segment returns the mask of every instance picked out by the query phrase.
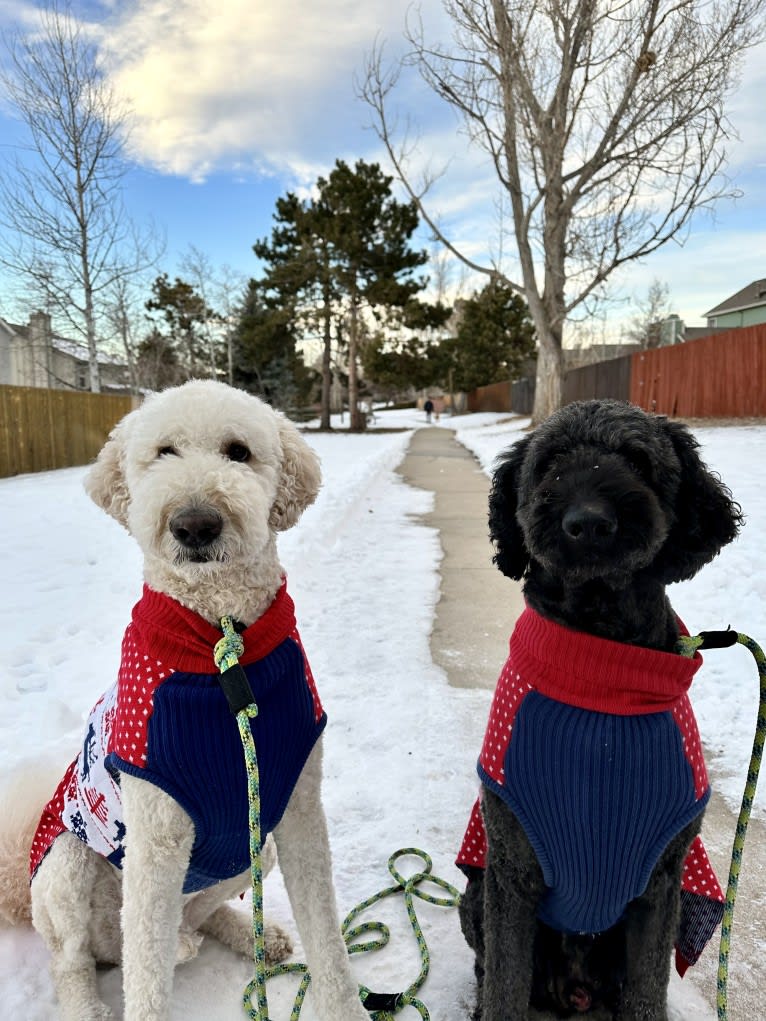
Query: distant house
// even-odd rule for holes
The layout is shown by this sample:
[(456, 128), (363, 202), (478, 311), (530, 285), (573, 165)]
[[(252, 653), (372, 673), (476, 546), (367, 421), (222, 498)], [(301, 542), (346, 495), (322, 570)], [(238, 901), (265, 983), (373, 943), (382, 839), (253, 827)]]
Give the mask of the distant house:
[(766, 323), (766, 279), (758, 279), (734, 294), (706, 313), (707, 324), (709, 328), (724, 329), (730, 329), (755, 325)]
[[(90, 390), (90, 374), (88, 352), (84, 345), (55, 334), (52, 329), (50, 316), (39, 311), (31, 314), (27, 325), (13, 324), (0, 317), (0, 384), (57, 389)], [(99, 357), (102, 392), (130, 393), (130, 381), (127, 365)]]

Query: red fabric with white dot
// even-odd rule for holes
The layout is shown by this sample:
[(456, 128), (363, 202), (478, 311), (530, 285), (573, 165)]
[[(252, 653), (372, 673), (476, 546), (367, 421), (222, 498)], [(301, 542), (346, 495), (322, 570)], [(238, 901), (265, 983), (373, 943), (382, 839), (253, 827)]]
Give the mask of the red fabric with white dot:
[(685, 756), (691, 768), (694, 777), (696, 798), (701, 798), (709, 786), (708, 777), (704, 760), (698, 726), (688, 696), (683, 696), (672, 710), (673, 716), (682, 738)]
[(682, 880), (682, 889), (706, 898), (721, 902), (725, 901), (724, 894), (709, 859), (701, 837), (697, 836), (692, 843), (685, 862)]
[(145, 766), (149, 722), (152, 713), (154, 690), (174, 671), (140, 650), (135, 627), (132, 623), (126, 630), (122, 646), (122, 657), (118, 677), (118, 688), (115, 718), (108, 749), (135, 766), (141, 767)]
[(45, 807), (32, 842), (30, 854), (30, 876), (34, 875), (40, 863), (55, 839), (67, 829), (62, 822), (62, 817), (67, 789), (71, 788), (73, 793), (76, 783), (76, 773), (77, 759), (69, 766), (51, 801)]
[(532, 685), (523, 680), (513, 665), (510, 656), (504, 666), (497, 685), (490, 712), (479, 761), (490, 777), (499, 783), (503, 782), (505, 773), (503, 765), (507, 749), (509, 745), (516, 714), (524, 698), (532, 689)]

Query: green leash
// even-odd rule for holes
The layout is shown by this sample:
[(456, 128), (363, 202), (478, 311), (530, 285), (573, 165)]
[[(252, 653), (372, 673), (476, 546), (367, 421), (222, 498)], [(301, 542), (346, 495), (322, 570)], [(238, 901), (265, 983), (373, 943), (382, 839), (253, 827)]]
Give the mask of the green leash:
[[(263, 879), (261, 861), (260, 800), (258, 762), (249, 722), (259, 714), (247, 677), (239, 662), (244, 646), (231, 617), (222, 617), (221, 622), (223, 637), (214, 648), (215, 663), (221, 672), (219, 681), (237, 722), (246, 762), (249, 809), (249, 843), (251, 870), (255, 975), (245, 989), (242, 1002), (246, 1015), (253, 1021), (269, 1021), (266, 988), (267, 980), (281, 975), (299, 974), (301, 978), (289, 1021), (298, 1021), (311, 978), (306, 965), (301, 963), (282, 964), (266, 969), (263, 918)], [(384, 923), (371, 921), (352, 927), (351, 923), (364, 911), (377, 902), (399, 893), (403, 895), (408, 917), (420, 951), (421, 969), (415, 981), (402, 993), (374, 993), (362, 985), (360, 996), (373, 1021), (393, 1021), (395, 1014), (407, 1006), (414, 1008), (424, 1021), (430, 1021), (430, 1013), (416, 994), (427, 978), (430, 968), (430, 957), (426, 941), (414, 907), (415, 898), (440, 906), (456, 907), (461, 897), (457, 889), (445, 880), (432, 874), (432, 860), (426, 853), (413, 847), (397, 850), (389, 859), (388, 868), (395, 882), (355, 907), (342, 922), (342, 934), (350, 955), (386, 947), (390, 939), (390, 931)], [(407, 879), (396, 870), (395, 863), (404, 856), (418, 856), (425, 866)], [(427, 882), (447, 892), (442, 898), (426, 892), (420, 887)], [(373, 932), (378, 934), (377, 939), (357, 942), (362, 935)], [(252, 1007), (254, 994), (258, 1006)]]
[[(247, 678), (238, 660), (244, 651), (244, 644), (234, 625), (233, 619), (227, 616), (220, 619), (224, 637), (214, 646), (214, 660), (221, 673), (220, 682), (232, 711), (235, 715), (243, 747), (246, 765), (249, 808), (249, 848), (251, 864), (252, 908), (255, 974), (243, 993), (243, 1006), (248, 1017), (254, 1021), (269, 1021), (266, 988), (265, 945), (263, 921), (263, 881), (261, 861), (260, 798), (258, 762), (249, 722), (259, 714)], [(253, 992), (257, 999), (257, 1008), (252, 1006)]]
[(730, 631), (702, 632), (695, 637), (683, 636), (679, 638), (678, 649), (682, 655), (693, 656), (696, 650), (702, 648), (720, 648), (741, 644), (749, 650), (755, 659), (759, 673), (760, 693), (759, 708), (756, 730), (746, 783), (735, 833), (722, 924), (717, 981), (717, 1012), (719, 1021), (728, 1021), (728, 970), (732, 923), (746, 834), (756, 790), (759, 772), (766, 740), (766, 656), (758, 644), (745, 634)]
[[(381, 949), (390, 942), (390, 930), (383, 922), (371, 921), (351, 926), (360, 914), (376, 903), (396, 894), (403, 894), (409, 921), (420, 951), (421, 969), (415, 981), (401, 993), (375, 993), (364, 986), (360, 986), (360, 994), (364, 1007), (371, 1012), (371, 1021), (392, 1021), (397, 1013), (406, 1007), (412, 1007), (424, 1021), (430, 1021), (429, 1011), (417, 995), (430, 970), (430, 954), (414, 906), (415, 897), (438, 906), (456, 907), (460, 897), (458, 890), (442, 878), (432, 874), (432, 861), (426, 853), (416, 848), (405, 848), (396, 851), (388, 860), (388, 868), (395, 882), (353, 908), (341, 924), (342, 934), (350, 955)], [(292, 963), (271, 967), (266, 974), (269, 979), (282, 975), (300, 975), (301, 979), (289, 1021), (297, 1021), (310, 983), (310, 975), (304, 963)], [(405, 856), (419, 856), (425, 867), (407, 879), (396, 870), (396, 861)], [(424, 883), (429, 883), (446, 891), (446, 897), (433, 896), (421, 888)], [(377, 933), (377, 938), (359, 942), (360, 937), (369, 933)]]

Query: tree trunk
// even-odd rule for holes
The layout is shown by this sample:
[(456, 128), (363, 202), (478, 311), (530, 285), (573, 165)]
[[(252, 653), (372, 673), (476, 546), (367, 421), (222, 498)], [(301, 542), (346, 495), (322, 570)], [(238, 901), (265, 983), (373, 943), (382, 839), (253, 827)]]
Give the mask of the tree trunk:
[(90, 283), (89, 274), (86, 269), (84, 289), (85, 293), (85, 313), (89, 362), (90, 384), (91, 393), (101, 393), (100, 367), (98, 360), (97, 341), (94, 308), (93, 303), (92, 290)]
[(354, 287), (351, 297), (351, 306), (348, 361), (348, 374), (349, 382), (348, 386), (350, 431), (359, 432), (364, 429), (365, 423), (359, 406), (358, 391), (357, 355), (358, 345), (358, 310), (356, 290)]
[(320, 426), (322, 430), (331, 430), (331, 395), (332, 381), (331, 358), (331, 324), (332, 320), (331, 313), (331, 305), (329, 293), (329, 286), (325, 285), (324, 290), (324, 305), (322, 314), (323, 320), (323, 337), (321, 399)]
[(556, 331), (540, 324), (536, 324), (539, 345), (534, 403), (532, 417), (532, 425), (538, 425), (560, 407), (563, 395), (563, 358), (560, 335), (556, 337)]

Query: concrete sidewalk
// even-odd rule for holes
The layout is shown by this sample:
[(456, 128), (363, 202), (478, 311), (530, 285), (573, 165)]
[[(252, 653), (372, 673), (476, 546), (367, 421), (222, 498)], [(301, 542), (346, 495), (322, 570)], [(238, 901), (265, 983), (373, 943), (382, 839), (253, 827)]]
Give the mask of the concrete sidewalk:
[[(492, 550), (488, 536), (487, 507), (489, 480), (472, 455), (455, 440), (451, 429), (434, 427), (419, 429), (413, 436), (407, 455), (398, 470), (409, 484), (435, 493), (434, 510), (423, 517), (425, 523), (439, 530), (444, 556), (440, 567), (441, 593), (431, 638), (432, 657), (445, 671), (452, 685), (493, 689), (508, 650), (508, 640), (515, 621), (523, 606), (520, 586), (504, 577), (491, 562)], [(766, 1016), (766, 826), (758, 821), (750, 821), (737, 897), (730, 952), (728, 1013), (729, 1021), (762, 1021)], [(717, 794), (712, 754), (706, 755), (713, 793), (706, 813), (702, 836), (723, 888), (726, 884), (737, 816)], [(714, 937), (697, 965), (687, 973), (684, 983), (692, 983), (712, 1008), (704, 1017), (685, 1017), (682, 1021), (707, 1021), (715, 1017), (716, 977), (718, 962), (718, 937)], [(752, 677), (743, 678), (742, 690), (753, 693), (753, 728), (756, 716), (758, 683), (754, 665)]]
[(492, 562), (492, 547), (489, 539), (488, 518), (489, 479), (471, 453), (455, 440), (451, 429), (433, 427), (419, 429), (413, 436), (408, 452), (398, 471), (409, 484), (434, 492), (434, 510), (423, 517), (424, 522), (439, 531), (444, 556), (440, 566), (441, 594), (431, 638), (432, 657), (446, 672), (450, 683), (458, 687), (483, 687), (493, 690), (508, 651), (508, 643), (513, 624), (523, 608), (520, 586), (502, 575)]

